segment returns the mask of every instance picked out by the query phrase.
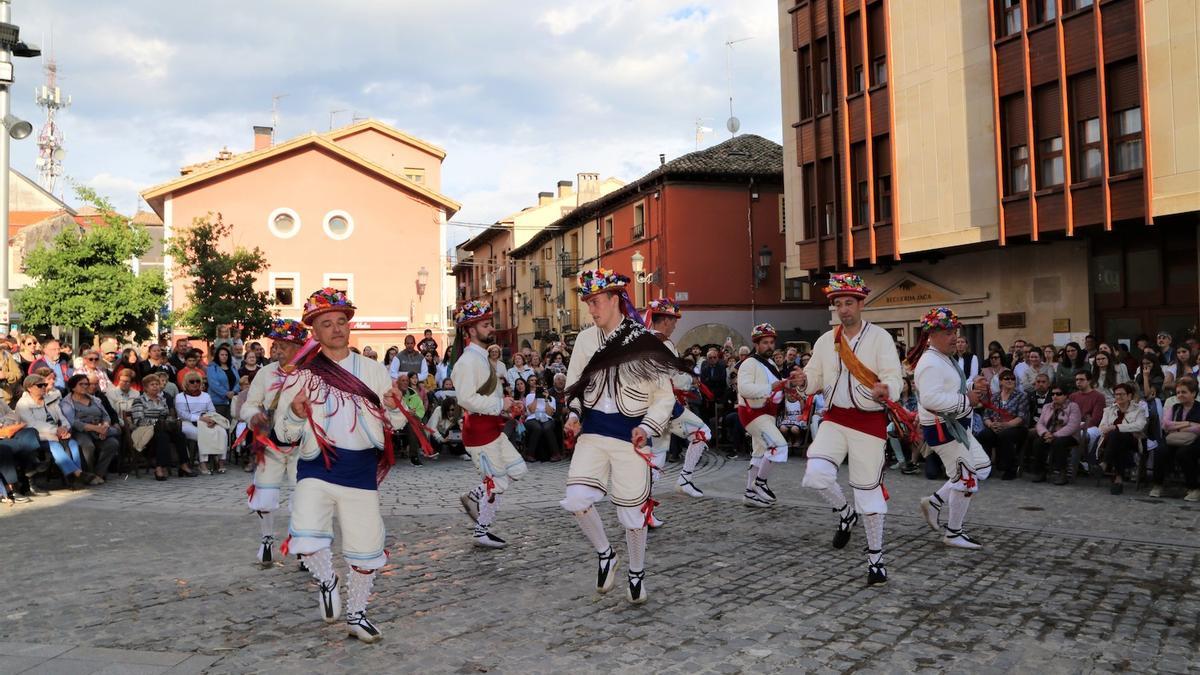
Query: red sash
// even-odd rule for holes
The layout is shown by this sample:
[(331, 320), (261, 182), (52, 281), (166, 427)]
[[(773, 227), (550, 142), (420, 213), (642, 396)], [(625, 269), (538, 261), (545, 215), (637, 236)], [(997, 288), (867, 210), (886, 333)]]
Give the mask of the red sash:
[(766, 415), (773, 417), (777, 416), (779, 404), (770, 399), (774, 392), (768, 396), (766, 403), (760, 408), (751, 408), (745, 405), (741, 405), (737, 406), (737, 412), (739, 420), (744, 428), (759, 417)]
[(830, 406), (823, 418), (823, 422), (833, 422), (845, 427), (883, 439), (887, 436), (888, 417), (885, 411), (867, 411), (854, 408), (847, 408)]
[(507, 420), (501, 416), (470, 413), (464, 411), (462, 423), (462, 438), (465, 446), (476, 447), (488, 445), (500, 436)]

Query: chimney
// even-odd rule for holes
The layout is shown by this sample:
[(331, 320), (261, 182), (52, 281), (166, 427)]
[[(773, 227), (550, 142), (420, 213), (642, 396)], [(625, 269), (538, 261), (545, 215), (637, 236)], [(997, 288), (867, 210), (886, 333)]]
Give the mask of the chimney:
[(256, 151), (265, 149), (272, 146), (273, 128), (266, 126), (253, 126), (254, 140), (254, 144), (253, 149)]
[(557, 182), (557, 197), (560, 199), (571, 196), (573, 193), (572, 185), (574, 184), (570, 181), (565, 180)]
[(660, 162), (660, 166), (665, 164), (665, 154), (660, 152), (659, 156)]
[(600, 196), (600, 182), (598, 173), (579, 173), (577, 176), (577, 206), (592, 201)]
[(554, 198), (554, 193), (550, 192), (538, 192), (538, 206), (543, 206), (551, 202)]

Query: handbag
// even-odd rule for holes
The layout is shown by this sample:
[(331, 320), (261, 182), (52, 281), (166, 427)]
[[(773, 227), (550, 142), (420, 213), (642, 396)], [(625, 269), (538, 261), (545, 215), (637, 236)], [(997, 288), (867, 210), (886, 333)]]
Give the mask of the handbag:
[(150, 425), (134, 427), (131, 433), (131, 439), (134, 449), (138, 452), (143, 452), (153, 438), (154, 430), (154, 426)]
[(1189, 446), (1197, 441), (1198, 434), (1194, 432), (1182, 431), (1176, 431), (1168, 433), (1164, 441), (1170, 446), (1175, 447), (1184, 447)]

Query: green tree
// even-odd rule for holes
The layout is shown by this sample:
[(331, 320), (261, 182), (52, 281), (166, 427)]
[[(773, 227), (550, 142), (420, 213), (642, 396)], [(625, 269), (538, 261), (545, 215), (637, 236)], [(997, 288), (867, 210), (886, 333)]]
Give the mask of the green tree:
[(150, 271), (134, 274), (129, 260), (142, 256), (151, 246), (151, 238), (145, 230), (114, 210), (108, 201), (88, 187), (76, 187), (79, 200), (97, 207), (103, 221), (82, 230), (65, 230), (58, 234), (49, 246), (40, 246), (26, 253), (23, 271), (35, 281), (14, 298), (15, 307), (22, 314), (24, 324), (36, 329), (45, 329), (55, 325), (88, 329), (97, 336), (100, 332), (134, 333), (138, 339), (146, 338), (166, 298), (166, 284), (160, 271)]
[(189, 280), (186, 307), (175, 312), (173, 317), (177, 324), (193, 329), (211, 339), (215, 337), (217, 325), (230, 324), (241, 326), (244, 338), (260, 337), (267, 332), (275, 315), (270, 309), (274, 301), (266, 291), (255, 291), (254, 284), (269, 268), (265, 255), (258, 247), (251, 249), (228, 244), (234, 225), (225, 223), (219, 213), (214, 218), (196, 218), (191, 226), (168, 241), (166, 250), (176, 264), (178, 277)]

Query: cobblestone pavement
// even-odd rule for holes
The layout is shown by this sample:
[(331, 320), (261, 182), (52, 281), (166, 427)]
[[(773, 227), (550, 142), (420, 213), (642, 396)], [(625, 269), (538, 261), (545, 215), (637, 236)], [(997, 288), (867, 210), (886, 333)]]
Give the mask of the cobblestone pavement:
[[(987, 546), (980, 553), (946, 549), (916, 516), (916, 499), (938, 483), (890, 473), (887, 551), (891, 581), (886, 587), (866, 588), (861, 529), (842, 552), (831, 549), (832, 515), (800, 487), (804, 462), (794, 460), (771, 476), (782, 503), (773, 509), (751, 510), (738, 503), (746, 465), (708, 455), (699, 482), (711, 498), (692, 500), (670, 491), (670, 476), (656, 490), (667, 527), (650, 535), (646, 605), (630, 606), (619, 591), (601, 597), (592, 590), (595, 557), (570, 517), (557, 506), (567, 465), (539, 465), (510, 492), (496, 529), (511, 545), (499, 552), (471, 548), (465, 518), (454, 511), (458, 494), (475, 481), (471, 464), (448, 458), (422, 468), (398, 466), (382, 492), (392, 559), (378, 581), (370, 613), (386, 636), (377, 646), (344, 639), (341, 625), (325, 626), (317, 617), (314, 585), (290, 561), (262, 571), (252, 562), (257, 522), (244, 511), (245, 473), (183, 480), (117, 479), (100, 488), (54, 496), (0, 511), (0, 572), (8, 600), (0, 617), (0, 672), (294, 672), (333, 671), (451, 673), (671, 672), (690, 673), (789, 672), (1197, 672), (1200, 635), (1200, 507), (1177, 499), (1151, 499), (1131, 489), (1115, 498), (1089, 480), (1065, 487), (988, 480), (967, 517), (971, 532)], [(625, 548), (610, 506), (602, 509), (615, 548)]]

